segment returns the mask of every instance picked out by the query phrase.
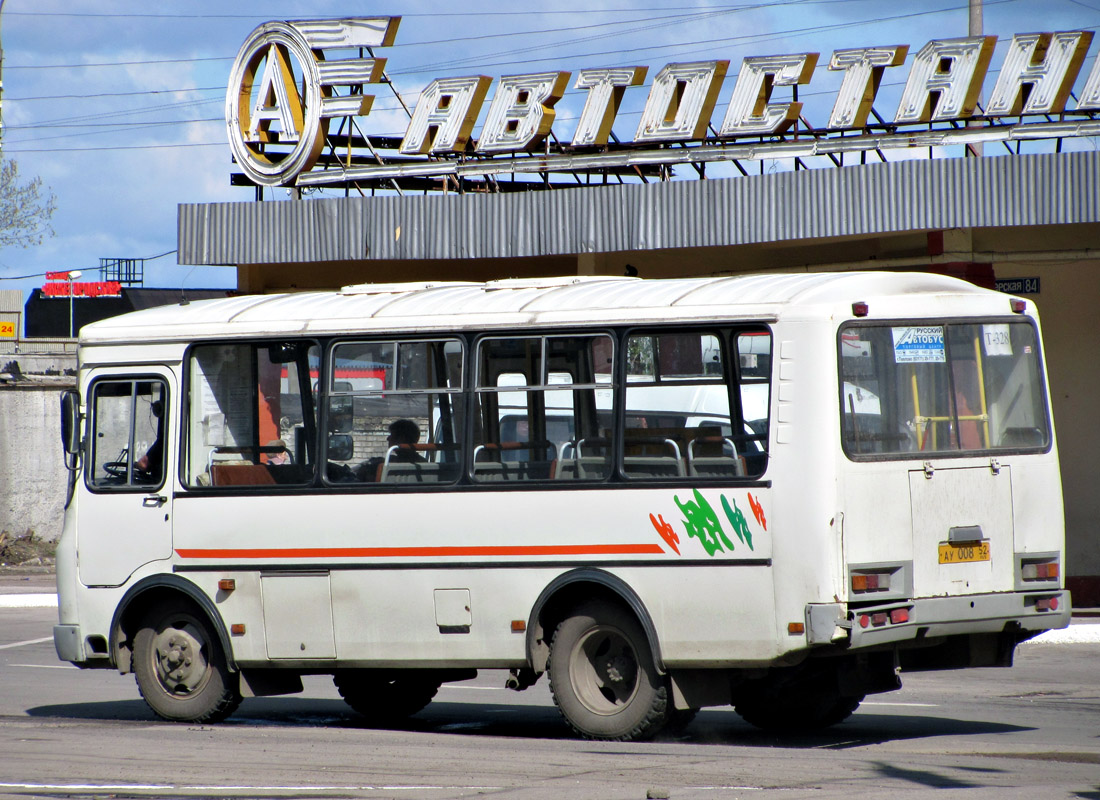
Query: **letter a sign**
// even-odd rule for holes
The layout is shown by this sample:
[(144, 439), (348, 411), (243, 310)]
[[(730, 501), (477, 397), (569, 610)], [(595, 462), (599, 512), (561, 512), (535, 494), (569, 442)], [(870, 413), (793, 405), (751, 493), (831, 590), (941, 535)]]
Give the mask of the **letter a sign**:
[(354, 117), (368, 114), (374, 98), (363, 90), (364, 84), (378, 82), (383, 74), (385, 59), (354, 57), (336, 58), (326, 57), (326, 51), (350, 51), (359, 54), (363, 48), (392, 45), (401, 17), (363, 19), (277, 21), (265, 23), (253, 31), (242, 46), (233, 65), (226, 100), (226, 118), (229, 141), (238, 164), (254, 183), (271, 186), (292, 184), (299, 174), (311, 170), (323, 150), (329, 120), (335, 117)]

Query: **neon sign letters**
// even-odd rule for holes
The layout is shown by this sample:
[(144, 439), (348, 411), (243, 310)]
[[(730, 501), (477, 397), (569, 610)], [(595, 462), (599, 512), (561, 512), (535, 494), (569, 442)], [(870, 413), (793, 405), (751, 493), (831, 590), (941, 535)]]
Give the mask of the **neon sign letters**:
[[(719, 147), (691, 147), (690, 158), (663, 148), (637, 149), (613, 162), (604, 154), (625, 90), (643, 85), (649, 68), (636, 66), (580, 69), (572, 86), (587, 93), (571, 142), (560, 152), (534, 152), (550, 133), (557, 104), (571, 81), (571, 72), (551, 71), (499, 77), (476, 144), (469, 144), (493, 79), (483, 75), (434, 79), (421, 93), (399, 147), (400, 163), (352, 164), (350, 135), (346, 160), (331, 158), (315, 171), (334, 120), (349, 135), (348, 121), (370, 113), (374, 98), (367, 88), (383, 79), (386, 59), (362, 56), (394, 42), (401, 17), (269, 22), (250, 33), (233, 64), (226, 101), (227, 134), (237, 162), (255, 184), (307, 186), (374, 178), (453, 175), (464, 170), (472, 173), (561, 171), (623, 163), (667, 163), (760, 157), (757, 151), (773, 142), (756, 142), (753, 150), (730, 148), (746, 137), (780, 137), (800, 120), (802, 102), (773, 100), (775, 88), (810, 84), (819, 53), (745, 57), (718, 126), (713, 118), (729, 65), (728, 59), (666, 64), (655, 75), (632, 143), (656, 145), (701, 142)], [(985, 110), (985, 120), (1023, 115), (1062, 115), (1093, 39), (1090, 30), (1014, 35)], [(915, 53), (893, 122), (897, 126), (962, 121), (974, 115), (997, 39), (994, 35), (932, 40)], [(840, 49), (833, 53), (826, 68), (844, 73), (826, 128), (815, 130), (812, 148), (772, 147), (773, 157), (822, 154), (854, 148), (852, 132), (864, 130), (885, 71), (905, 64), (908, 45)], [(1100, 134), (1100, 124), (1088, 118), (1077, 123), (1018, 123), (1009, 131), (968, 128), (962, 131), (886, 132), (861, 143), (861, 147), (908, 146), (1016, 138)], [(1100, 62), (1097, 58), (1073, 112), (1100, 112)], [(359, 58), (331, 57), (348, 50), (359, 50)], [(459, 156), (473, 154), (477, 163), (461, 166)], [(534, 153), (535, 158), (494, 158)]]

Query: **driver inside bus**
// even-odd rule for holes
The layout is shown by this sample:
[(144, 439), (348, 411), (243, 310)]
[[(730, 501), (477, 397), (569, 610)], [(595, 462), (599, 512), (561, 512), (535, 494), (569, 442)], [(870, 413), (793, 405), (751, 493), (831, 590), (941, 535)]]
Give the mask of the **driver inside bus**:
[(358, 465), (355, 470), (357, 478), (361, 481), (375, 481), (380, 471), (379, 467), (385, 463), (422, 463), (427, 460), (414, 448), (420, 439), (420, 428), (412, 419), (400, 418), (390, 423), (388, 430), (386, 455), (382, 457), (374, 457)]
[(135, 471), (140, 474), (136, 476), (138, 482), (160, 481), (163, 460), (164, 438), (163, 403), (160, 399), (150, 403), (150, 410), (156, 420), (156, 431), (154, 441), (143, 455), (134, 462)]

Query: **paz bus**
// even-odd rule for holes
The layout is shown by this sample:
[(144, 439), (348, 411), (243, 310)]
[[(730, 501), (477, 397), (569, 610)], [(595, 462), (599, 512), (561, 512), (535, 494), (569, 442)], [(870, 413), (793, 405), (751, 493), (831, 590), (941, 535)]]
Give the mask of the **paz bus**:
[(391, 724), (426, 707), (443, 683), (470, 679), (478, 669), (508, 670), (507, 686), (523, 691), (543, 675), (567, 724), (583, 737), (630, 741), (686, 724), (701, 706), (729, 706), (755, 726), (781, 731), (820, 728), (848, 718), (866, 695), (894, 690), (907, 671), (1010, 666), (1017, 643), (1069, 622), (1059, 470), (1038, 318), (1032, 302), (933, 274), (855, 272), (652, 280), (604, 277), (348, 286), (339, 291), (236, 297), (150, 309), (91, 324), (80, 330), (78, 390), (62, 396), (62, 435), (70, 488), (57, 558), (59, 620), (53, 635), (59, 657), (78, 666), (132, 673), (147, 704), (163, 719), (207, 723), (226, 718), (245, 697), (301, 692), (303, 675), (328, 674), (347, 703), (375, 724)]

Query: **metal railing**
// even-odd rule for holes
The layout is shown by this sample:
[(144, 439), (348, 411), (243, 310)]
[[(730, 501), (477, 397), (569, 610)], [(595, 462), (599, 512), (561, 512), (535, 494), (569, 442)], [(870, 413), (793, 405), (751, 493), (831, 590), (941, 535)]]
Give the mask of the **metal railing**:
[(45, 338), (0, 340), (0, 356), (8, 356), (24, 354), (33, 355), (70, 355), (75, 356), (77, 348), (76, 340), (68, 338), (52, 338)]

